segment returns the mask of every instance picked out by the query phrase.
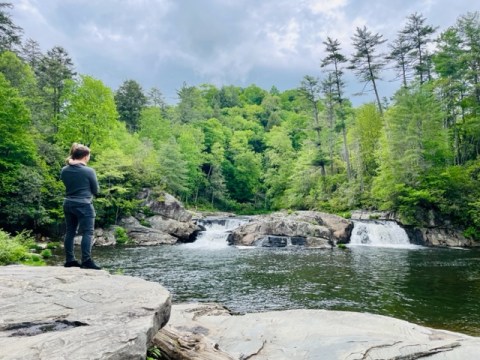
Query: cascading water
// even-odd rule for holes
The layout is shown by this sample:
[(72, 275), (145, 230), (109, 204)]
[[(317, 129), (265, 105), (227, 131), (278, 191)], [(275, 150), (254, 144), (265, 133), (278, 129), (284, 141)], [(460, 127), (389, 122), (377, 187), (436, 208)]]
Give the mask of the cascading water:
[(351, 236), (350, 245), (358, 245), (384, 247), (418, 247), (411, 244), (407, 234), (403, 228), (393, 221), (387, 221), (375, 220), (373, 221), (353, 221), (354, 225)]
[(183, 245), (183, 246), (194, 248), (219, 249), (228, 247), (227, 239), (230, 232), (243, 224), (248, 222), (248, 218), (206, 218), (198, 221), (199, 225), (202, 225), (205, 229), (205, 231), (200, 232), (195, 242)]

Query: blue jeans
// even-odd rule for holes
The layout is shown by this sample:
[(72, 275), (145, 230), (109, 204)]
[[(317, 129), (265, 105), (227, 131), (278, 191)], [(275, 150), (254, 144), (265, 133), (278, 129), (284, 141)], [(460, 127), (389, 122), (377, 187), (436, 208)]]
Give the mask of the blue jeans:
[(95, 216), (95, 211), (93, 205), (90, 203), (81, 203), (69, 201), (64, 201), (63, 206), (66, 224), (66, 232), (64, 240), (64, 247), (67, 262), (75, 260), (74, 247), (74, 238), (79, 227), (82, 236), (81, 247), (82, 257), (82, 262), (85, 262), (91, 258), (92, 239), (94, 230)]

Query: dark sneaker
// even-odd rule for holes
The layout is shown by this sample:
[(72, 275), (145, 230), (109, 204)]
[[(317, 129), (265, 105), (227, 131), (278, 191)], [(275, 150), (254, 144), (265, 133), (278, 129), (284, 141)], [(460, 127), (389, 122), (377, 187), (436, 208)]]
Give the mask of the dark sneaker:
[(81, 267), (80, 263), (76, 260), (71, 261), (65, 262), (64, 267), (68, 268), (69, 267)]
[(100, 270), (102, 268), (98, 266), (92, 261), (94, 260), (89, 259), (81, 264), (81, 268), (86, 269)]

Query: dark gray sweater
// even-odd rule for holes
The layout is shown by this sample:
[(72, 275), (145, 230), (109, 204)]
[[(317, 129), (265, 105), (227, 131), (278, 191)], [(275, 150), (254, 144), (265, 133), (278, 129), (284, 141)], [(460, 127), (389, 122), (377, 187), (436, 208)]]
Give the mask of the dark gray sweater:
[(93, 195), (97, 195), (99, 191), (99, 187), (95, 171), (91, 168), (82, 164), (76, 164), (74, 165), (68, 165), (62, 168), (60, 177), (66, 188), (66, 196), (65, 201), (71, 201), (85, 203), (92, 203)]

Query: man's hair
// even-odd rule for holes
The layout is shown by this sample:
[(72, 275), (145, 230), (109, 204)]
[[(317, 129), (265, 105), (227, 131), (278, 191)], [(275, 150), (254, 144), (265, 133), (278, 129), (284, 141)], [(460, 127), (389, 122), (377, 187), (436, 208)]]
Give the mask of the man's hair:
[(72, 160), (76, 160), (81, 159), (90, 154), (90, 149), (86, 146), (81, 144), (75, 143), (73, 143), (71, 148), (70, 151), (70, 157)]

